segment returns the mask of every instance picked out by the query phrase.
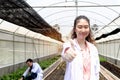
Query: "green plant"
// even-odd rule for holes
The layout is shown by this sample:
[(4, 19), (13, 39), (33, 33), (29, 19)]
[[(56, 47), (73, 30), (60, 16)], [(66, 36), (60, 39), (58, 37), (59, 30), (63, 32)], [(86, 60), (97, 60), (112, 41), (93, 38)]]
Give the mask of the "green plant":
[(39, 63), (41, 67), (43, 70), (47, 68), (48, 67), (57, 60), (60, 56), (56, 56), (56, 57), (44, 60), (40, 62)]
[(100, 62), (106, 62), (106, 59), (104, 57), (100, 57)]
[[(9, 74), (3, 75), (5, 76), (0, 77), (0, 80), (18, 80), (22, 75), (26, 69), (28, 67), (24, 66), (23, 68), (20, 68), (16, 70), (16, 71)], [(44, 60), (43, 60), (39, 62), (38, 62), (43, 70), (50, 66), (52, 64), (58, 59), (59, 59), (60, 56), (56, 56), (56, 57), (51, 58)]]

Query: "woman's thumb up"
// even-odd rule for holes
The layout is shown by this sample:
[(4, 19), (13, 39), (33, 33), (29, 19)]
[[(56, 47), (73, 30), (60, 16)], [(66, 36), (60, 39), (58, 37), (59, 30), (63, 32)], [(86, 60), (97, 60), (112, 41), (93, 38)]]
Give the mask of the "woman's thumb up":
[(76, 56), (74, 45), (73, 41), (71, 39), (70, 41), (71, 47), (65, 49), (67, 50), (65, 51), (64, 56), (65, 60), (69, 62), (73, 60)]

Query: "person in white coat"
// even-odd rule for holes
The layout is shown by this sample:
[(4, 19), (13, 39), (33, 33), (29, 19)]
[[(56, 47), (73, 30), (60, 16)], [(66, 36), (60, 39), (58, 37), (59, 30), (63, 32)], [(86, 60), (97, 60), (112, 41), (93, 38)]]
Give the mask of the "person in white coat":
[(38, 63), (32, 61), (34, 60), (31, 59), (27, 59), (26, 63), (28, 66), (27, 70), (26, 70), (20, 80), (42, 80), (43, 76), (43, 71)]
[(95, 44), (95, 40), (93, 38), (92, 33), (90, 27), (90, 22), (88, 18), (86, 16), (82, 15), (80, 16), (79, 16), (75, 19), (74, 23), (73, 32), (71, 36), (72, 40), (71, 38), (67, 43), (66, 41), (63, 45), (63, 50), (61, 54), (62, 58), (66, 61), (66, 69), (65, 73), (64, 80), (99, 80), (100, 63), (99, 60), (98, 51), (94, 44)]

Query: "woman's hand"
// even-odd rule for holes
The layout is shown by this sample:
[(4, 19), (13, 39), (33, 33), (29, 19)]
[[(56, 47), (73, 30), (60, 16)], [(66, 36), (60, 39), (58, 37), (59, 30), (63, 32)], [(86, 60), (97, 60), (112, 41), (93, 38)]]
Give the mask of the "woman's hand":
[(72, 39), (71, 41), (70, 39), (71, 47), (66, 48), (64, 54), (64, 56), (63, 56), (65, 60), (69, 62), (73, 60), (76, 56), (76, 55), (73, 42), (72, 43)]

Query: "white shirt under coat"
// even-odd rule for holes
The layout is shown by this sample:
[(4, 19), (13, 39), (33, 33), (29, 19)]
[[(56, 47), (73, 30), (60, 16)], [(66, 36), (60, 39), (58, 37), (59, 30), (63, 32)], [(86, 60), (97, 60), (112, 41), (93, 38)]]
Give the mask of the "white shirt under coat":
[[(83, 80), (83, 70), (82, 72), (83, 68), (83, 63), (81, 49), (79, 45), (75, 40), (76, 39), (72, 40), (74, 44), (74, 47), (76, 52), (76, 56), (71, 62), (67, 62), (66, 60), (66, 70), (64, 78), (64, 80)], [(88, 45), (90, 51), (91, 61), (91, 71), (90, 80), (99, 80), (99, 76), (100, 66), (98, 54), (98, 51), (96, 47), (91, 43), (86, 41)], [(67, 42), (63, 44), (63, 50), (61, 55), (64, 56), (64, 51), (67, 47), (71, 47), (71, 46), (70, 42)]]

